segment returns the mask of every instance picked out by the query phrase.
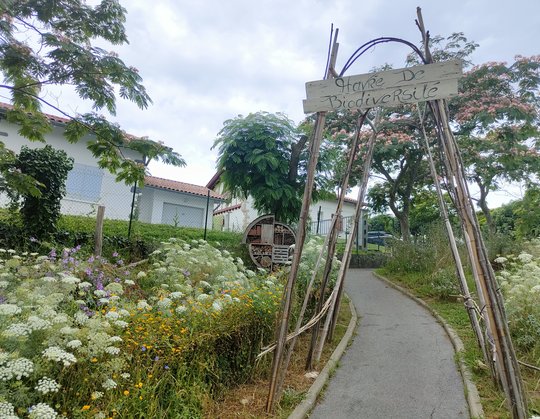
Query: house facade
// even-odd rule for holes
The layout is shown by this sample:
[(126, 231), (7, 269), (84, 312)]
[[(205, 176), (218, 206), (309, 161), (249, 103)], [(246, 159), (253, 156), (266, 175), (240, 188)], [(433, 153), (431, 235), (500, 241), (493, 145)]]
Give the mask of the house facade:
[[(54, 148), (64, 150), (74, 161), (73, 169), (68, 173), (66, 184), (66, 195), (61, 202), (61, 214), (78, 215), (94, 215), (100, 205), (105, 206), (105, 217), (109, 219), (128, 220), (130, 217), (134, 191), (133, 185), (117, 182), (114, 175), (99, 167), (96, 159), (86, 147), (91, 136), (74, 144), (68, 142), (63, 134), (68, 119), (46, 114), (52, 124), (54, 130), (46, 135), (46, 143), (32, 142), (18, 134), (18, 126), (7, 121), (4, 114), (12, 105), (0, 103), (0, 141), (4, 142), (7, 148), (19, 153), (23, 145), (33, 148), (41, 148), (48, 144)], [(165, 179), (147, 176), (145, 180), (146, 186), (135, 191), (135, 197), (138, 204), (139, 221), (203, 228), (206, 224), (212, 227), (212, 211), (215, 205), (222, 201), (221, 197), (203, 186), (192, 185)], [(123, 149), (123, 155), (134, 160), (142, 160), (142, 155), (130, 149)], [(207, 196), (210, 191), (210, 208), (208, 218), (206, 214)], [(0, 205), (5, 206), (8, 202), (6, 197), (0, 196)]]
[(204, 228), (205, 226), (212, 227), (214, 207), (224, 201), (222, 196), (206, 187), (150, 176), (145, 176), (145, 185), (142, 189), (138, 201), (138, 217), (139, 221), (156, 224), (167, 224), (177, 226)]
[[(247, 199), (234, 198), (227, 201), (227, 203), (217, 208), (214, 212), (214, 229), (219, 229), (225, 231), (236, 231), (240, 232), (244, 231), (251, 222), (263, 214), (259, 214), (253, 205), (253, 198), (249, 195)], [(331, 220), (337, 206), (337, 198), (333, 200), (322, 200), (311, 204), (309, 211), (310, 222), (309, 226), (309, 230), (312, 234), (325, 235), (330, 231)], [(349, 198), (345, 198), (339, 223), (340, 229), (339, 238), (346, 239), (352, 230), (356, 206), (356, 200)], [(364, 240), (367, 234), (367, 219), (363, 211), (359, 221), (360, 229), (360, 233), (358, 237), (359, 246), (363, 246)], [(216, 173), (208, 183), (207, 187), (216, 191), (223, 195), (223, 191), (219, 181), (220, 173)]]

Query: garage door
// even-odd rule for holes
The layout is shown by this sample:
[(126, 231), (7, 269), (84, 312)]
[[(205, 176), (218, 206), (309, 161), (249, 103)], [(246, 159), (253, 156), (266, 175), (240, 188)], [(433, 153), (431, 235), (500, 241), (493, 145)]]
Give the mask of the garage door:
[(179, 226), (203, 228), (204, 226), (204, 210), (201, 208), (192, 207), (168, 203), (164, 203), (163, 206), (162, 219), (162, 223), (172, 225)]

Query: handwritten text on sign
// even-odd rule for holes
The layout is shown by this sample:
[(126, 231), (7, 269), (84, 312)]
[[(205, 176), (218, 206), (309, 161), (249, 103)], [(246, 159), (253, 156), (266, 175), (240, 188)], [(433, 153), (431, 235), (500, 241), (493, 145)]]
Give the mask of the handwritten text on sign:
[(304, 102), (304, 113), (320, 111), (342, 110), (362, 108), (366, 109), (377, 106), (388, 107), (397, 106), (404, 104), (445, 98), (457, 94), (457, 81), (462, 72), (460, 59), (445, 62), (353, 76), (306, 83), (307, 98)]

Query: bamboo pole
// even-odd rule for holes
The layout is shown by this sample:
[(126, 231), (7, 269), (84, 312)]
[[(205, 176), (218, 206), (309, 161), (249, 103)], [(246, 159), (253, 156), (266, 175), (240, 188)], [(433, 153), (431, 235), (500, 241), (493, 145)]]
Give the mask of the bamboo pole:
[[(350, 261), (350, 257), (354, 243), (354, 235), (358, 226), (358, 222), (362, 209), (364, 200), (366, 195), (367, 187), (376, 138), (378, 133), (374, 129), (368, 142), (367, 152), (365, 158), (361, 184), (359, 189), (354, 218), (355, 222), (352, 233), (348, 237), (337, 278), (335, 286), (336, 291), (332, 296), (333, 297), (321, 334), (314, 356), (315, 362), (319, 361), (334, 313), (338, 312), (346, 274), (348, 270), (348, 266)], [(375, 127), (378, 124), (380, 115), (379, 113), (376, 117)]]
[[(310, 145), (310, 156), (308, 165), (306, 182), (304, 190), (302, 207), (299, 219), (296, 245), (287, 282), (284, 293), (281, 316), (278, 323), (276, 348), (274, 352), (272, 367), (272, 371), (266, 407), (268, 413), (273, 412), (275, 406), (276, 400), (280, 396), (277, 393), (278, 385), (281, 381), (280, 374), (285, 374), (282, 368), (283, 354), (287, 336), (292, 303), (292, 295), (297, 275), (305, 239), (309, 208), (311, 202), (312, 192), (314, 184), (314, 176), (320, 149), (326, 117), (326, 112), (318, 112), (313, 138)], [(338, 31), (336, 30), (332, 45), (332, 49), (330, 60), (329, 69), (333, 70), (336, 61), (338, 49), (337, 37)], [(334, 77), (333, 71), (328, 71), (327, 78)]]
[[(359, 116), (356, 123), (356, 129), (355, 134), (349, 148), (347, 155), (347, 166), (342, 181), (340, 193), (335, 212), (336, 217), (340, 217), (341, 215), (347, 188), (348, 190), (350, 175), (357, 154), (360, 135), (360, 131), (367, 116), (367, 111)], [(320, 289), (320, 294), (316, 310), (316, 312), (320, 312), (324, 301), (324, 297), (331, 272), (336, 246), (337, 240), (339, 233), (337, 220), (332, 224), (332, 228), (329, 234), (330, 238), (328, 242), (328, 249), (323, 278)], [(317, 324), (312, 330), (311, 341), (306, 360), (306, 369), (309, 370), (313, 369), (313, 356), (316, 346), (320, 324)]]
[(449, 241), (452, 254), (456, 268), (457, 274), (462, 295), (464, 299), (464, 305), (467, 311), (471, 325), (475, 334), (479, 347), (482, 351), (485, 363), (490, 366), (492, 365), (485, 342), (480, 324), (476, 312), (475, 306), (469, 290), (460, 255), (457, 246), (456, 241), (450, 221), (446, 204), (431, 150), (425, 128), (423, 115), (421, 113), (420, 108), (417, 104), (417, 109), (420, 121), (422, 133), (430, 170), (436, 190), (440, 210), (445, 226)]

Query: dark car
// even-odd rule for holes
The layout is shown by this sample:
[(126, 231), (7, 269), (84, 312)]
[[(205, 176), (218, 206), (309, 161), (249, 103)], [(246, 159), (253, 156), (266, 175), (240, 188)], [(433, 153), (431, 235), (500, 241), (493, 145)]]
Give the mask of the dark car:
[(367, 234), (367, 243), (383, 246), (386, 245), (385, 240), (389, 238), (394, 238), (394, 236), (384, 231), (369, 231)]

